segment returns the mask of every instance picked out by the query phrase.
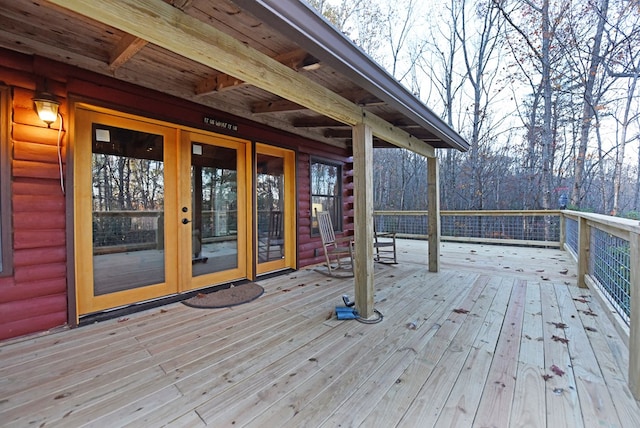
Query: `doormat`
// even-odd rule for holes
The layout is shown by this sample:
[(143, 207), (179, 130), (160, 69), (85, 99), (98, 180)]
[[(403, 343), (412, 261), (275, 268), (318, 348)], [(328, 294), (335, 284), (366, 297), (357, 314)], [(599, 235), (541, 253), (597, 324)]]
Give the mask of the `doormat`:
[(207, 294), (203, 293), (199, 293), (194, 297), (184, 300), (182, 303), (190, 307), (199, 308), (222, 308), (234, 306), (249, 302), (261, 296), (264, 292), (264, 288), (253, 282), (248, 282), (237, 286), (231, 285), (231, 287), (218, 290)]

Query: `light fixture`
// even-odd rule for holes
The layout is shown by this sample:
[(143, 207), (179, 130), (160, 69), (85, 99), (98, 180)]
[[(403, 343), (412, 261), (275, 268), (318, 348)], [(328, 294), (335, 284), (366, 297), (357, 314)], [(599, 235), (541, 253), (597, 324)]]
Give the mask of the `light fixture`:
[(51, 124), (57, 120), (58, 110), (60, 103), (53, 95), (47, 92), (40, 92), (32, 99), (35, 105), (35, 109), (40, 119), (47, 124), (50, 129)]

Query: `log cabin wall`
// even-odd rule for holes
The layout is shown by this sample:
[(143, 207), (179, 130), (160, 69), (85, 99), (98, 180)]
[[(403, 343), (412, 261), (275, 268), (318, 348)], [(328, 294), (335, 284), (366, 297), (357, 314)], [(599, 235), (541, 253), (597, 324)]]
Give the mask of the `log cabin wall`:
[[(45, 330), (65, 324), (67, 320), (66, 241), (65, 198), (61, 190), (57, 151), (58, 129), (49, 129), (37, 116), (33, 108), (33, 99), (38, 80), (32, 71), (32, 67), (20, 57), (3, 55), (3, 66), (0, 70), (0, 82), (10, 87), (10, 137), (8, 142), (11, 168), (8, 185), (3, 184), (3, 189), (10, 192), (11, 212), (2, 212), (3, 216), (11, 216), (12, 242), (11, 247), (13, 259), (12, 266), (3, 266), (3, 274), (0, 278), (0, 339), (8, 338)], [(59, 97), (62, 86), (52, 81), (48, 89)], [(62, 96), (61, 113), (66, 116), (66, 104)], [(66, 132), (62, 132), (62, 147), (66, 147)]]
[(73, 268), (67, 241), (72, 223), (65, 205), (67, 200), (61, 188), (57, 144), (60, 119), (49, 128), (36, 116), (32, 100), (36, 91), (46, 89), (61, 101), (60, 111), (64, 121), (61, 136), (61, 156), (66, 167), (67, 148), (73, 148), (73, 141), (67, 141), (70, 134), (69, 112), (72, 101), (81, 101), (169, 122), (219, 133), (219, 129), (207, 128), (202, 118), (211, 116), (238, 124), (238, 131), (229, 135), (295, 150), (297, 155), (298, 216), (297, 220), (298, 268), (320, 262), (325, 258), (316, 250), (321, 248), (319, 236), (311, 236), (310, 163), (312, 156), (340, 163), (343, 171), (343, 217), (344, 233), (353, 233), (353, 207), (352, 162), (350, 150), (330, 146), (289, 134), (183, 100), (64, 64), (0, 48), (0, 84), (10, 87), (10, 137), (8, 142), (11, 161), (10, 183), (1, 183), (3, 191), (10, 190), (11, 212), (2, 212), (2, 216), (11, 216), (13, 262), (0, 273), (0, 340), (43, 331), (65, 325), (75, 318), (68, 300), (73, 301)]

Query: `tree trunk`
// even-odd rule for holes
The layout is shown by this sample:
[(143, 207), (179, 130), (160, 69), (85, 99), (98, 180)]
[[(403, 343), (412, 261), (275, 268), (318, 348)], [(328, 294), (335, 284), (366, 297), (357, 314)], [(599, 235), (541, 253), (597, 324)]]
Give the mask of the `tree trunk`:
[(576, 158), (574, 170), (574, 182), (571, 197), (571, 204), (575, 206), (579, 207), (583, 196), (582, 189), (584, 170), (584, 164), (588, 145), (591, 123), (595, 115), (594, 96), (594, 87), (598, 69), (602, 60), (600, 54), (602, 38), (604, 31), (604, 27), (608, 14), (609, 0), (601, 0), (598, 22), (596, 32), (593, 39), (593, 44), (591, 52), (590, 64), (584, 90), (581, 124), (580, 141)]

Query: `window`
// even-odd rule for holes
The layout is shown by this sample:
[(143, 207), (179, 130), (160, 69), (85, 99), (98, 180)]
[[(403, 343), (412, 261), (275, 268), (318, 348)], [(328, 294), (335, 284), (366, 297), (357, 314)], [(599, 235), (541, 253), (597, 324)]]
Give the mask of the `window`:
[(315, 211), (329, 211), (331, 214), (332, 223), (336, 231), (342, 230), (342, 167), (338, 164), (312, 159), (311, 164), (311, 222), (312, 226), (311, 231), (312, 234), (318, 234), (319, 232), (315, 215)]
[(10, 123), (10, 105), (9, 88), (0, 86), (0, 275), (4, 275), (11, 274), (11, 231), (10, 193), (9, 195), (10, 183), (9, 135)]

